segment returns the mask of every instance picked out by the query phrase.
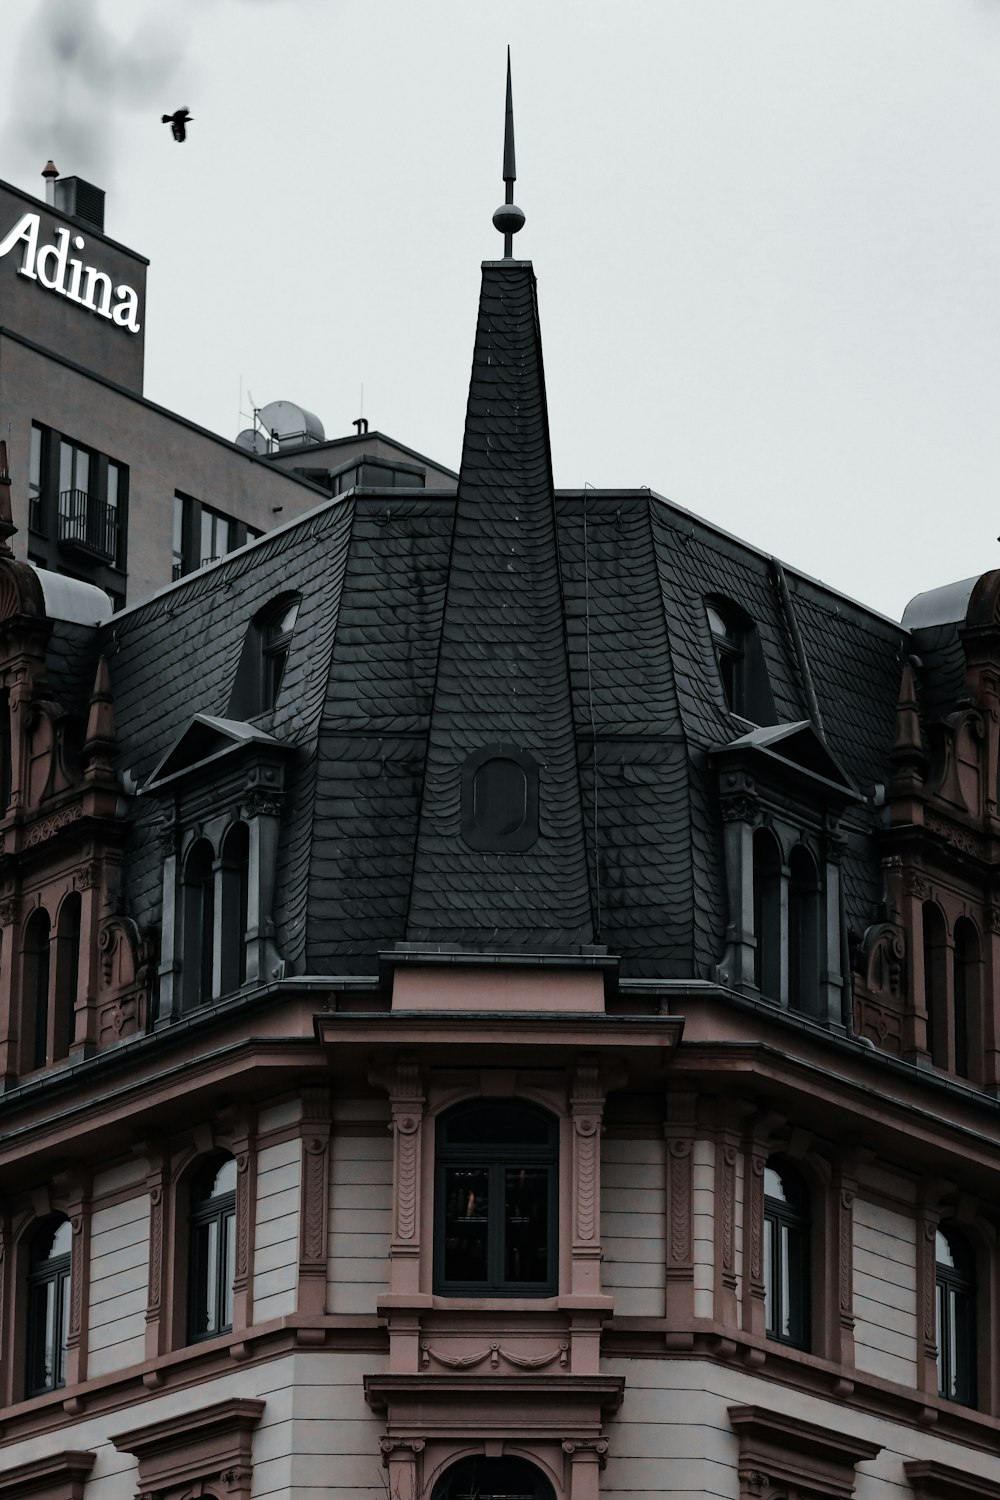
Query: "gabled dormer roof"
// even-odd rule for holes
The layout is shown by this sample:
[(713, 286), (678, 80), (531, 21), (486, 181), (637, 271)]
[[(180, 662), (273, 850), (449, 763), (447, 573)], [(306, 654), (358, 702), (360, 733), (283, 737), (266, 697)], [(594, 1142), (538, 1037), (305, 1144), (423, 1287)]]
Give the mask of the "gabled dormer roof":
[(716, 753), (716, 759), (752, 758), (763, 764), (770, 763), (778, 774), (793, 772), (853, 800), (860, 800), (860, 794), (848, 775), (824, 742), (810, 721), (804, 720), (798, 722), (758, 727), (736, 738)]
[(177, 739), (157, 764), (142, 791), (146, 793), (157, 792), (186, 775), (201, 771), (253, 745), (282, 755), (291, 749), (287, 744), (250, 723), (198, 713), (193, 716)]

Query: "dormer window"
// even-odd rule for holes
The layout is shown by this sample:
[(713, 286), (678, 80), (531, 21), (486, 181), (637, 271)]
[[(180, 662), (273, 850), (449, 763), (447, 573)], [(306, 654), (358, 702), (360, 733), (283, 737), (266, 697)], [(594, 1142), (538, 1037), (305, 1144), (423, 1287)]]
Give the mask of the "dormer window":
[(705, 601), (706, 615), (714, 647), (723, 695), (729, 712), (753, 723), (764, 725), (775, 722), (775, 710), (766, 668), (755, 623), (746, 613), (731, 601), (713, 596)]
[(294, 748), (257, 725), (200, 714), (195, 717), (159, 762), (144, 790), (163, 804), (165, 857), (163, 864), (164, 919), (161, 942), (160, 994), (156, 1025), (161, 1025), (212, 1001), (231, 998), (245, 986), (280, 979), (285, 964), (276, 947), (272, 915), (276, 878), (276, 858), (284, 796), (284, 765)]
[(230, 700), (229, 712), (232, 717), (246, 720), (270, 711), (275, 707), (281, 687), (301, 600), (297, 594), (287, 594), (267, 605), (254, 616), (247, 630)]
[(729, 906), (726, 942), (717, 971), (720, 982), (835, 1027), (842, 1026), (840, 861), (846, 844), (840, 817), (859, 794), (808, 720), (789, 724), (755, 728), (741, 734), (711, 757), (718, 770)]
[(744, 633), (732, 617), (725, 614), (714, 604), (707, 604), (706, 610), (716, 650), (720, 677), (728, 706), (731, 712), (744, 714), (745, 683)]
[(282, 602), (268, 614), (261, 628), (262, 680), (262, 693), (265, 709), (273, 708), (278, 696), (300, 603), (297, 596)]

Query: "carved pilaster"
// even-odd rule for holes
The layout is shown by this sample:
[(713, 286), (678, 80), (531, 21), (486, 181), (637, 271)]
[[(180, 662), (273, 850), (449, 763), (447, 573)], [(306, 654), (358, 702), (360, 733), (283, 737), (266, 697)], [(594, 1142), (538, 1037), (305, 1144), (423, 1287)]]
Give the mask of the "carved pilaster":
[(180, 916), (181, 894), (179, 887), (180, 851), (180, 832), (178, 824), (172, 819), (157, 827), (162, 862), (161, 948), (158, 975), (157, 1008), (155, 1022), (157, 1026), (167, 1025), (180, 1016), (181, 1010), (180, 962), (181, 926)]
[(11, 1374), (10, 1365), (14, 1342), (14, 1331), (11, 1325), (10, 1267), (11, 1261), (11, 1225), (7, 1215), (0, 1216), (0, 1393), (8, 1392)]
[(11, 791), (8, 806), (8, 812), (27, 809), (29, 802), (29, 729), (33, 688), (30, 669), (26, 660), (16, 664), (13, 670), (13, 679), (10, 683), (8, 697), (11, 733)]
[(917, 1244), (918, 1388), (929, 1394), (936, 1394), (938, 1389), (936, 1310), (936, 1235), (941, 1216), (939, 1206), (929, 1194), (917, 1206)]
[(326, 1300), (327, 1246), (329, 1203), (329, 1166), (331, 1115), (331, 1101), (329, 1088), (310, 1087), (303, 1090), (302, 1143), (302, 1184), (300, 1226), (298, 1286), (298, 1305), (301, 1312), (324, 1313)]
[(146, 1189), (149, 1195), (149, 1231), (148, 1294), (146, 1314), (145, 1351), (147, 1358), (154, 1358), (167, 1350), (168, 1342), (166, 1335), (167, 1323), (164, 1306), (165, 1262), (165, 1249), (170, 1237), (169, 1217), (172, 1209), (170, 1186), (169, 1161), (166, 1153), (155, 1147), (142, 1147), (147, 1163)]
[(393, 1294), (412, 1295), (420, 1292), (421, 1212), (421, 1196), (420, 1192), (423, 1128), (425, 1101), (422, 1078), (416, 1056), (404, 1053), (397, 1060), (395, 1068), (375, 1080), (388, 1089), (390, 1105), (390, 1126), (393, 1136), (393, 1232), (390, 1247), (390, 1290)]
[(838, 1209), (839, 1271), (839, 1318), (842, 1334), (854, 1329), (853, 1305), (853, 1234), (855, 1190), (854, 1181), (841, 1174), (837, 1194)]
[(594, 1438), (575, 1438), (564, 1440), (561, 1446), (567, 1462), (566, 1491), (569, 1500), (599, 1500), (599, 1475), (606, 1465), (609, 1443), (604, 1437)]
[(684, 1332), (685, 1337), (691, 1336), (694, 1312), (693, 1152), (695, 1135), (695, 1093), (673, 1089), (666, 1097), (666, 1165), (667, 1239), (665, 1303), (667, 1326), (672, 1329)]
[(761, 807), (752, 781), (741, 772), (727, 771), (720, 778), (720, 810), (723, 821), (724, 854), (729, 915), (724, 953), (718, 967), (718, 982), (737, 989), (754, 988), (755, 939), (753, 901), (753, 833), (761, 819)]
[(412, 1438), (381, 1437), (380, 1444), (383, 1464), (388, 1471), (387, 1490), (392, 1500), (417, 1500), (422, 1493), (422, 1456), (425, 1446), (424, 1439)]
[(233, 1114), (228, 1146), (235, 1161), (237, 1170), (235, 1217), (235, 1262), (233, 1323), (234, 1329), (246, 1327), (252, 1322), (253, 1289), (252, 1260), (252, 1240), (255, 1217), (257, 1162), (255, 1120), (251, 1113)]
[(578, 1063), (574, 1075), (570, 1107), (573, 1130), (573, 1197), (572, 1288), (575, 1295), (600, 1294), (599, 1264), (601, 1255), (599, 1202), (600, 1186), (600, 1146), (604, 1101), (604, 1093), (596, 1060), (587, 1057)]
[(56, 1184), (59, 1205), (66, 1214), (72, 1229), (68, 1331), (66, 1349), (66, 1383), (70, 1386), (86, 1379), (87, 1331), (87, 1316), (89, 1304), (90, 1232), (90, 1184), (88, 1175), (79, 1172)]
[(770, 1150), (768, 1129), (764, 1121), (752, 1121), (747, 1133), (744, 1161), (744, 1233), (743, 1252), (744, 1278), (743, 1325), (746, 1330), (760, 1336), (764, 1336), (766, 1324), (764, 1265), (764, 1174)]
[(6, 881), (0, 895), (0, 1082), (12, 1081), (17, 1077), (20, 1022), (19, 1010), (23, 991), (19, 979), (20, 964), (18, 958), (21, 931), (20, 914), (21, 903), (20, 894)]
[(714, 1307), (716, 1321), (735, 1329), (739, 1325), (737, 1291), (740, 1273), (738, 1208), (741, 1163), (740, 1158), (743, 1123), (753, 1106), (744, 1101), (727, 1101), (718, 1108), (715, 1132), (714, 1204), (715, 1208), (714, 1240), (716, 1269)]

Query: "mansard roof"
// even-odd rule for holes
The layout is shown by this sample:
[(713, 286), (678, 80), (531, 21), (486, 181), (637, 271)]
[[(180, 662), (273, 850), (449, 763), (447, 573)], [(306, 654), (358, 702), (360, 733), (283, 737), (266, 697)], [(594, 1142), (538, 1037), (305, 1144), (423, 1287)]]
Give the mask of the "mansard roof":
[[(848, 923), (859, 934), (872, 922), (881, 894), (870, 792), (886, 779), (904, 631), (646, 490), (552, 492), (535, 282), (529, 265), (505, 261), (485, 265), (459, 494), (398, 489), (351, 491), (115, 618), (101, 632), (112, 675), (122, 768), (141, 786), (167, 764), (195, 714), (203, 724), (225, 720), (246, 631), (262, 607), (293, 589), (302, 600), (276, 706), (253, 724), (289, 747), (276, 887), (275, 940), (290, 973), (374, 974), (380, 953), (398, 942), (566, 951), (597, 943), (620, 955), (624, 975), (682, 978), (710, 976), (724, 946), (727, 913), (713, 751), (754, 731), (729, 711), (705, 600), (730, 599), (753, 624), (779, 725), (804, 725), (796, 745), (760, 744), (823, 765), (846, 795), (843, 877)], [(463, 837), (463, 772), (491, 747), (506, 747), (537, 767), (538, 832), (527, 848), (481, 848)], [(130, 907), (141, 928), (159, 921), (160, 877), (155, 798), (142, 798), (127, 857)]]

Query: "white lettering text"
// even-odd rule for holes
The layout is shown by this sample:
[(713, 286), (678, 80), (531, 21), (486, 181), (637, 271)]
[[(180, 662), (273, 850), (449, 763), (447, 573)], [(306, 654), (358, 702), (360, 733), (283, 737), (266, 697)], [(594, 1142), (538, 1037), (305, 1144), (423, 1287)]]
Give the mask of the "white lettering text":
[[(70, 231), (63, 227), (55, 229), (55, 243), (39, 246), (40, 215), (27, 213), (0, 240), (0, 259), (9, 254), (19, 242), (23, 244), (22, 260), (17, 272), (36, 281), (43, 287), (80, 304), (88, 310), (134, 333), (140, 332), (138, 295), (135, 289), (125, 283), (114, 288), (115, 302), (112, 306), (112, 278), (109, 274), (68, 255), (71, 238)], [(86, 243), (82, 236), (76, 235), (72, 237), (72, 248), (83, 252)]]

